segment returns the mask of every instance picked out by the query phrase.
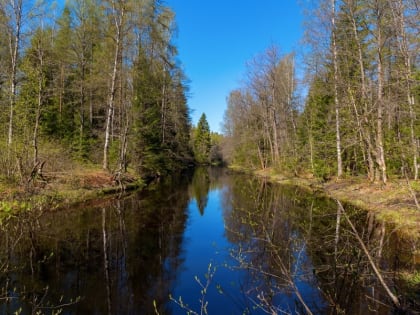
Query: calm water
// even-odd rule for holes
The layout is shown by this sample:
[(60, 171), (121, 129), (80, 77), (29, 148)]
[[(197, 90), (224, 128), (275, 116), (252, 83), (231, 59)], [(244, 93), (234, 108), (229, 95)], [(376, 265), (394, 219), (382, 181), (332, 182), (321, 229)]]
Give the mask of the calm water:
[[(44, 212), (36, 211), (3, 221), (0, 226), (0, 314), (35, 314), (39, 312), (43, 314), (154, 314), (213, 314), (304, 314), (309, 310), (314, 314), (392, 314), (396, 312), (372, 272), (368, 261), (334, 201), (314, 196), (294, 187), (279, 186), (245, 176), (228, 174), (225, 170), (199, 168), (192, 174), (186, 174), (154, 184), (148, 190), (120, 198), (109, 198), (70, 208)], [(411, 287), (396, 278), (395, 271), (415, 271), (410, 252), (417, 244), (399, 240), (396, 234), (362, 211), (346, 209), (350, 219), (360, 227), (359, 232), (390, 287), (396, 293), (409, 313), (420, 313), (418, 287)]]

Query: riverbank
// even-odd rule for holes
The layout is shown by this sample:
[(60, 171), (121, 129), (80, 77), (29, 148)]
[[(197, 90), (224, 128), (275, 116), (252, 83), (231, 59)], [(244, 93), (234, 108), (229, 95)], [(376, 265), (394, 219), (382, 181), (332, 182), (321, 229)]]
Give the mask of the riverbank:
[[(332, 180), (325, 182), (309, 177), (304, 178), (300, 177), (287, 177), (276, 173), (271, 170), (260, 170), (247, 172), (281, 184), (288, 184), (299, 186), (316, 193), (336, 199), (346, 204), (352, 205), (361, 209), (375, 213), (376, 218), (380, 221), (391, 227), (393, 233), (397, 233), (400, 239), (409, 244), (412, 250), (412, 257), (414, 270), (406, 270), (400, 272), (400, 279), (404, 284), (408, 292), (417, 292), (420, 288), (420, 272), (414, 266), (420, 266), (420, 210), (416, 204), (415, 198), (420, 202), (420, 182), (409, 181), (398, 179), (390, 179), (386, 186), (379, 183), (370, 183), (365, 177), (351, 177), (338, 180)], [(419, 296), (413, 293), (412, 299), (417, 300)]]
[[(270, 169), (255, 171), (240, 169), (232, 167), (232, 170), (251, 173), (257, 176), (266, 178), (274, 182), (296, 185), (318, 193), (325, 194), (340, 201), (375, 213), (378, 219), (393, 225), (398, 233), (413, 240), (415, 244), (420, 244), (420, 211), (416, 205), (413, 194), (420, 200), (420, 182), (412, 182), (408, 183), (404, 180), (391, 179), (386, 186), (376, 183), (371, 183), (362, 177), (353, 177), (337, 180), (322, 182), (315, 178), (307, 177), (289, 177), (276, 173)], [(61, 173), (45, 173), (45, 180), (37, 178), (27, 185), (11, 185), (0, 181), (0, 214), (32, 208), (60, 207), (100, 197), (109, 194), (121, 192), (123, 183), (125, 190), (137, 189), (147, 185), (143, 180), (130, 173), (125, 174), (122, 182), (116, 181), (112, 174), (96, 166), (75, 168)]]
[(139, 189), (147, 185), (145, 181), (130, 173), (124, 174), (123, 178), (117, 179), (110, 173), (95, 166), (79, 167), (62, 172), (47, 172), (41, 177), (34, 178), (31, 182), (25, 185), (20, 185), (4, 182), (0, 182), (0, 217), (21, 211), (34, 209), (34, 208), (51, 210), (83, 202), (123, 191), (130, 190)]
[(420, 203), (420, 182), (409, 181), (398, 179), (390, 179), (386, 186), (379, 183), (370, 183), (365, 177), (350, 177), (338, 180), (331, 180), (327, 182), (322, 182), (314, 177), (288, 177), (277, 173), (270, 169), (254, 171), (232, 168), (234, 171), (242, 171), (266, 178), (271, 181), (283, 184), (290, 184), (300, 186), (317, 193), (323, 194), (341, 201), (341, 202), (355, 206), (365, 210), (374, 212), (378, 220), (383, 221), (393, 226), (395, 231), (404, 238), (410, 240), (413, 244), (413, 248), (419, 252), (419, 260), (420, 258), (420, 209), (417, 208), (413, 193)]

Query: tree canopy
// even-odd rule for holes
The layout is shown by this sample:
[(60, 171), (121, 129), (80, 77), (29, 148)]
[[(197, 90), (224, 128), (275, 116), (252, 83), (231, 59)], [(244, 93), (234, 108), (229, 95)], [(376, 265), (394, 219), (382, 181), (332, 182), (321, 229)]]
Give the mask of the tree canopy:
[[(277, 49), (272, 47), (250, 62), (243, 85), (230, 93), (224, 120), (225, 144), (224, 149), (225, 157), (232, 163), (253, 168), (273, 168), (293, 174), (311, 174), (323, 178), (340, 177), (350, 175), (363, 175), (372, 181), (380, 181), (386, 184), (389, 176), (418, 179), (419, 175), (420, 123), (418, 118), (420, 114), (419, 79), (420, 68), (418, 35), (420, 30), (418, 2), (410, 0), (327, 0), (316, 2), (309, 10), (305, 40), (306, 89), (297, 84), (293, 54), (280, 54)], [(299, 89), (308, 91), (302, 99)]]
[(190, 139), (191, 124), (186, 94), (188, 88), (186, 79), (177, 56), (177, 50), (172, 41), (174, 26), (174, 12), (159, 0), (136, 1), (132, 0), (68, 0), (57, 19), (51, 16), (53, 1), (27, 2), (20, 0), (5, 1), (0, 0), (0, 101), (1, 105), (0, 118), (3, 127), (0, 133), (0, 172), (9, 179), (22, 180), (39, 160), (48, 160), (51, 167), (60, 168), (65, 161), (80, 161), (98, 164), (111, 171), (125, 171), (129, 166), (143, 176), (160, 174), (179, 168), (193, 160)]

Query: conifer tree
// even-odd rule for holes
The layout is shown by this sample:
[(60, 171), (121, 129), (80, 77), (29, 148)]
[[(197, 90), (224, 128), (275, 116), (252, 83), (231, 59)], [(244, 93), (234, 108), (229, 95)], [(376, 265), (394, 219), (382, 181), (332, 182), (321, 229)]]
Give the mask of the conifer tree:
[(193, 141), (193, 145), (195, 158), (198, 163), (203, 164), (209, 163), (211, 144), (211, 135), (209, 125), (205, 113), (203, 113), (200, 118), (197, 125), (196, 129), (194, 130)]

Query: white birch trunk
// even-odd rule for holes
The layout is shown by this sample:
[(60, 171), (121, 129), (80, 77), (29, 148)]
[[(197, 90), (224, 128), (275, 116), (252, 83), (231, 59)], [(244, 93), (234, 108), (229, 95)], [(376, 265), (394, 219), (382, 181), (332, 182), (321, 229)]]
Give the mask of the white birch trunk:
[[(116, 29), (115, 46), (114, 58), (112, 72), (111, 81), (108, 99), (108, 105), (106, 121), (105, 138), (104, 146), (103, 165), (103, 169), (109, 169), (109, 164), (108, 157), (110, 141), (110, 137), (112, 126), (111, 126), (113, 115), (116, 90), (116, 83), (118, 68), (118, 63), (120, 55), (122, 38), (122, 28), (124, 20), (125, 10), (125, 1), (121, 1), (122, 3), (121, 9), (118, 16), (114, 17)], [(116, 8), (115, 1), (112, 2), (114, 14), (117, 14), (117, 10)]]
[(383, 82), (384, 78), (383, 63), (383, 54), (382, 47), (383, 43), (382, 24), (380, 13), (381, 9), (379, 6), (380, 5), (377, 1), (375, 10), (378, 14), (376, 18), (377, 18), (377, 32), (376, 36), (377, 40), (377, 74), (378, 78), (377, 87), (377, 105), (376, 136), (376, 160), (379, 167), (381, 180), (382, 180), (383, 184), (387, 184), (387, 179), (385, 157), (383, 139)]
[(17, 82), (17, 66), (19, 55), (21, 36), (22, 12), (22, 0), (18, 0), (17, 2), (13, 1), (10, 1), (15, 19), (15, 25), (14, 34), (12, 33), (9, 34), (9, 46), (11, 61), (10, 86), (10, 109), (9, 118), (8, 135), (8, 139), (7, 143), (9, 149), (13, 141), (13, 127), (15, 104), (16, 100)]
[(337, 57), (336, 34), (336, 28), (335, 19), (336, 11), (335, 7), (336, 7), (336, 0), (331, 0), (331, 16), (332, 38), (332, 51), (333, 55), (334, 77), (334, 102), (335, 106), (336, 126), (336, 140), (337, 162), (337, 176), (338, 178), (342, 177), (343, 172), (342, 161), (341, 143), (340, 126), (340, 114), (339, 110), (338, 89), (338, 62)]

